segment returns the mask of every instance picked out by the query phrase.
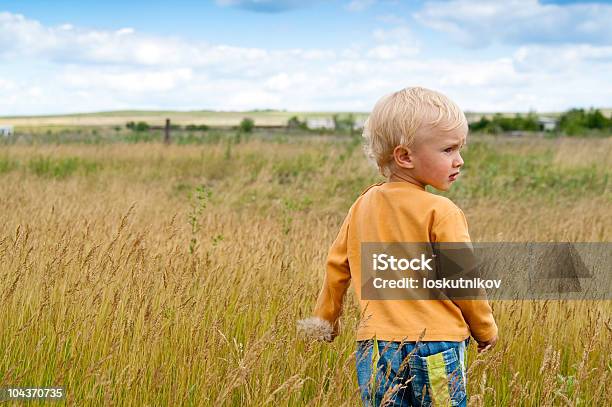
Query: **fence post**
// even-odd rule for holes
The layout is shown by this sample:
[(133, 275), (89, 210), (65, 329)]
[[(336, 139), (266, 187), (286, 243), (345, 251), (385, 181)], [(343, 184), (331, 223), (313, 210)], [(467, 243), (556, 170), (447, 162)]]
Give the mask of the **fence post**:
[(168, 117), (166, 120), (165, 126), (164, 143), (166, 144), (170, 144), (170, 139), (171, 141), (170, 134), (170, 120)]

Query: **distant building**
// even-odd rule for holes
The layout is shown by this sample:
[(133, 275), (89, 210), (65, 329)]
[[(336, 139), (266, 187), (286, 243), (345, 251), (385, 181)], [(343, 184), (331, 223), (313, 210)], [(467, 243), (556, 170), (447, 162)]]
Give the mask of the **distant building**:
[(3, 136), (8, 136), (12, 135), (14, 131), (14, 127), (11, 125), (0, 125), (0, 135)]
[(310, 129), (329, 129), (334, 130), (335, 128), (335, 124), (333, 119), (329, 118), (310, 118), (306, 120), (306, 126)]
[(548, 131), (553, 131), (557, 128), (558, 120), (554, 118), (548, 117), (539, 117), (538, 120), (539, 125), (541, 129), (541, 130)]

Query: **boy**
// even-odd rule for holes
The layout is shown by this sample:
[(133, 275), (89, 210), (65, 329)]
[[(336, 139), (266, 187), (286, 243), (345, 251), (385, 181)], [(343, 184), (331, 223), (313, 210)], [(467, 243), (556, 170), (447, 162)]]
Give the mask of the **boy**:
[(391, 299), (366, 300), (362, 297), (361, 254), (363, 242), (422, 242), (430, 244), (442, 242), (470, 242), (464, 213), (447, 198), (426, 192), (425, 186), (430, 185), (439, 190), (447, 191), (458, 177), (463, 163), (460, 150), (466, 141), (468, 126), (464, 114), (456, 104), (440, 93), (419, 87), (404, 89), (384, 97), (377, 102), (365, 126), (364, 133), (366, 155), (375, 163), (387, 182), (372, 185), (363, 192), (351, 207), (329, 252), (324, 283), (316, 304), (313, 317), (299, 322), (299, 328), (305, 334), (320, 340), (331, 341), (339, 334), (339, 322), (344, 296), (352, 279), (363, 317), (357, 332), (357, 376), (362, 400), (365, 405), (429, 405), (465, 406), (467, 402), (466, 388), (465, 351), (471, 335), (478, 343), (478, 351), (482, 352), (495, 345), (497, 338), (497, 327), (487, 300), (459, 300), (441, 299), (423, 300)]

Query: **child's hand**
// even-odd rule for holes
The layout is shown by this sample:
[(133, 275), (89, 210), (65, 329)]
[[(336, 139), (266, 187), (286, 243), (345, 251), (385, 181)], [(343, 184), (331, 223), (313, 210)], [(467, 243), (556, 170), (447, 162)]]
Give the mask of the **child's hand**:
[(497, 334), (495, 337), (494, 337), (490, 340), (486, 342), (478, 342), (478, 353), (482, 353), (487, 351), (491, 348), (494, 347), (497, 342), (498, 338)]
[(317, 340), (318, 341), (332, 342), (334, 338), (334, 331), (332, 325), (326, 320), (316, 317), (313, 317), (304, 319), (297, 322), (297, 329), (301, 336), (305, 339)]

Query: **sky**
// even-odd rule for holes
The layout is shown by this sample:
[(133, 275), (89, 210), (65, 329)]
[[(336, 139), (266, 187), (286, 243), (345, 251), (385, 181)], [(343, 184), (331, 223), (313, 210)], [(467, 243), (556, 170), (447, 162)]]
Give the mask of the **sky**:
[(575, 107), (612, 107), (612, 1), (478, 0), (416, 1), (382, 0), (226, 0), (122, 1), (88, 2), (68, 0), (30, 1), (0, 1), (0, 116), (53, 114), (133, 109), (162, 110), (228, 110), (283, 109), (294, 111), (370, 111), (380, 96), (410, 86), (423, 86), (445, 93), (467, 111), (507, 112), (560, 111)]

